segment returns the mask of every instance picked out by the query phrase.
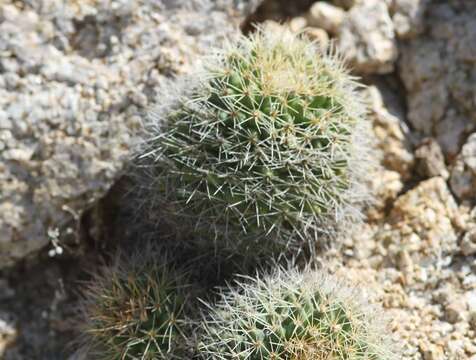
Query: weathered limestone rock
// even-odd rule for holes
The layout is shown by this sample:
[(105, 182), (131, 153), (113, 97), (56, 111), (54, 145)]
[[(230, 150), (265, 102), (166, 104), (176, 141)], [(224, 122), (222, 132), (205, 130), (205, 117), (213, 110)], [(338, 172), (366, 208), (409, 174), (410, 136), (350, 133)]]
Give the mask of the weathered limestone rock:
[(461, 252), (466, 256), (470, 256), (476, 254), (476, 224), (474, 224), (474, 225), (470, 227), (463, 237), (460, 244)]
[(466, 200), (470, 202), (476, 203), (476, 132), (468, 138), (456, 160), (451, 172), (450, 184), (453, 191), (458, 197), (461, 200)]
[(459, 1), (442, 2), (438, 1), (428, 7), (425, 18), (426, 30), (424, 34), (407, 42), (402, 43), (400, 50), (402, 55), (399, 64), (398, 70), (406, 89), (408, 109), (408, 119), (415, 129), (425, 135), (435, 137), (439, 143), (445, 155), (451, 160), (457, 155), (466, 135), (470, 133), (476, 129), (476, 89), (474, 85), (476, 81), (476, 68), (473, 64), (476, 60), (476, 28), (473, 23), (476, 16), (476, 8), (471, 2)]
[(388, 249), (389, 254), (392, 259), (402, 260), (401, 265), (408, 262), (418, 264), (422, 266), (437, 266), (445, 256), (452, 254), (458, 249), (457, 242), (459, 230), (459, 215), (456, 203), (443, 179), (438, 177), (421, 182), (417, 187), (409, 191), (397, 199), (382, 232), (378, 236)]
[(328, 3), (328, 2), (319, 1), (314, 3), (307, 14), (307, 21), (309, 26), (311, 26), (323, 29), (329, 33), (333, 34), (337, 33), (340, 27), (343, 22), (346, 15), (345, 11), (340, 8)]
[(393, 0), (393, 4), (391, 6), (392, 20), (394, 24), (396, 34), (399, 38), (404, 39), (413, 38), (423, 31), (423, 20), (425, 11), (428, 4), (428, 0)]
[(140, 124), (139, 114), (155, 98), (156, 90), (166, 76), (189, 71), (197, 60), (197, 55), (207, 50), (210, 45), (216, 46), (226, 36), (238, 33), (237, 28), (244, 14), (259, 1), (165, 1), (143, 2), (106, 0), (101, 2), (79, 1), (40, 0), (20, 8), (18, 2), (2, 2), (0, 9), (0, 190), (0, 267), (7, 266), (49, 244), (48, 230), (56, 228), (60, 229), (60, 242), (74, 236), (74, 224), (85, 210), (106, 193), (121, 173), (134, 145), (134, 135)]
[(366, 90), (370, 106), (370, 117), (377, 142), (377, 146), (380, 151), (381, 162), (385, 168), (398, 172), (404, 179), (408, 179), (411, 175), (411, 168), (413, 167), (414, 159), (410, 143), (402, 129), (403, 121), (389, 111), (385, 106), (382, 94), (376, 86), (369, 86)]
[(8, 346), (15, 341), (15, 339), (17, 336), (17, 332), (15, 328), (8, 322), (0, 316), (0, 357), (4, 357), (3, 356)]
[(420, 176), (431, 178), (430, 177), (440, 176), (444, 179), (447, 180), (449, 176), (449, 173), (445, 166), (444, 156), (440, 147), (437, 141), (431, 138), (426, 138), (420, 143), (415, 152), (416, 163), (415, 167)]
[(348, 13), (339, 31), (337, 45), (349, 59), (357, 72), (365, 74), (370, 74), (374, 73), (383, 74), (392, 72), (394, 68), (394, 61), (397, 59), (398, 53), (395, 36), (394, 26), (389, 14), (388, 8), (385, 2), (380, 0), (367, 0), (369, 1), (360, 2), (353, 6)]

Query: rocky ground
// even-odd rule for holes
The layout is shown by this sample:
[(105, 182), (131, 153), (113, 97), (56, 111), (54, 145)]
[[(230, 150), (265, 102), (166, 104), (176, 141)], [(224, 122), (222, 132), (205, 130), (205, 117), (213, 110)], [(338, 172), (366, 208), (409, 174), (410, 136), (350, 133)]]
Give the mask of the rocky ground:
[[(238, 26), (254, 7), (255, 2), (225, 1), (194, 1), (185, 6), (179, 1), (3, 1), (0, 6), (0, 340), (0, 358), (11, 359), (67, 359), (70, 353), (64, 345), (75, 336), (70, 320), (76, 297), (76, 285), (124, 229), (118, 229), (116, 218), (128, 183), (119, 180), (124, 173), (143, 111), (156, 100), (156, 89), (169, 77), (191, 71), (198, 54), (236, 32)], [(339, 252), (324, 255), (336, 269), (372, 288), (390, 315), (395, 336), (404, 344), (404, 359), (444, 360), (476, 359), (476, 87), (476, 9), (473, 0), (349, 0), (288, 2), (275, 0), (266, 2), (243, 23), (242, 29), (250, 32), (252, 21), (276, 21), (269, 26), (288, 26), (295, 31), (303, 31), (325, 46), (332, 40), (365, 83), (380, 166), (372, 181), (377, 200), (367, 209), (367, 220)]]

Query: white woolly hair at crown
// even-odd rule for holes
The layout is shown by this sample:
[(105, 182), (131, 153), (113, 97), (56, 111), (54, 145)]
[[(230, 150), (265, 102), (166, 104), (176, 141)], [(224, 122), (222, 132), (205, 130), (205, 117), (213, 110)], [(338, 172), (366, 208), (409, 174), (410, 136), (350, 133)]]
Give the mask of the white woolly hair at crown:
[[(318, 219), (309, 217), (304, 220), (300, 230), (296, 230), (301, 241), (307, 238), (322, 238), (323, 234), (334, 241), (336, 234), (344, 236), (353, 230), (353, 225), (360, 222), (362, 217), (361, 206), (372, 199), (366, 181), (376, 161), (371, 152), (372, 131), (366, 116), (367, 108), (359, 93), (363, 86), (357, 82), (355, 78), (348, 74), (342, 56), (333, 48), (323, 49), (316, 43), (304, 41), (286, 29), (269, 31), (264, 27), (258, 27), (255, 32), (248, 37), (242, 36), (236, 41), (231, 41), (221, 49), (216, 50), (202, 61), (190, 75), (164, 83), (159, 90), (157, 106), (149, 112), (144, 124), (145, 139), (139, 150), (140, 163), (146, 168), (145, 172), (147, 179), (138, 183), (145, 189), (144, 203), (156, 201), (160, 205), (160, 195), (154, 189), (154, 183), (160, 180), (155, 178), (154, 163), (162, 158), (163, 150), (156, 147), (156, 141), (163, 139), (166, 131), (170, 114), (180, 109), (183, 104), (189, 109), (194, 109), (199, 113), (206, 113), (203, 104), (211, 92), (211, 80), (226, 70), (226, 61), (228, 56), (246, 57), (252, 48), (258, 48), (263, 50), (259, 55), (261, 70), (264, 76), (269, 75), (268, 81), (264, 82), (264, 93), (269, 92), (274, 94), (293, 92), (304, 95), (312, 94), (313, 86), (318, 87), (323, 85), (315, 74), (325, 71), (330, 74), (329, 78), (332, 86), (328, 95), (334, 97), (347, 113), (357, 120), (352, 131), (346, 167), (349, 183), (342, 198), (343, 203), (338, 203), (331, 199), (328, 204), (331, 211)], [(271, 51), (280, 47), (285, 49), (286, 56), (297, 54), (294, 63), (301, 67), (309, 66), (305, 59), (319, 58), (319, 61), (313, 61), (314, 70), (313, 81), (307, 77), (306, 71), (289, 71), (286, 67), (286, 61), (280, 62), (272, 57)], [(314, 243), (305, 241), (313, 252)], [(284, 234), (281, 241), (287, 241)], [(156, 192), (151, 197), (150, 192)], [(210, 224), (212, 229), (216, 224)], [(180, 221), (187, 221), (183, 217)]]
[[(332, 356), (329, 350), (342, 345), (342, 357), (332, 357), (334, 359), (361, 360), (365, 359), (384, 360), (399, 360), (400, 347), (393, 339), (388, 325), (389, 319), (383, 312), (380, 306), (370, 303), (363, 290), (351, 284), (347, 280), (330, 274), (325, 270), (313, 270), (308, 267), (302, 272), (295, 268), (286, 269), (278, 266), (273, 272), (266, 275), (253, 277), (241, 276), (231, 285), (219, 291), (219, 300), (213, 304), (207, 304), (203, 316), (200, 346), (202, 359), (258, 359), (263, 360), (274, 359), (329, 360)], [(347, 316), (355, 330), (354, 337), (342, 344), (334, 344), (331, 349), (325, 341), (325, 333), (318, 327), (308, 331), (316, 336), (313, 343), (310, 338), (310, 347), (300, 347), (297, 352), (283, 350), (283, 347), (290, 346), (294, 339), (286, 339), (287, 343), (279, 344), (271, 341), (270, 345), (282, 349), (278, 353), (263, 352), (259, 356), (255, 350), (259, 343), (248, 342), (254, 335), (247, 337), (253, 330), (247, 326), (255, 326), (266, 336), (276, 339), (282, 337), (279, 333), (280, 322), (270, 324), (270, 320), (274, 315), (291, 314), (286, 311), (289, 306), (297, 306), (292, 300), (283, 298), (292, 293), (300, 301), (306, 296), (317, 294), (326, 299), (325, 305), (329, 314), (337, 308), (344, 308)], [(369, 346), (369, 352), (364, 355), (353, 353), (353, 340), (356, 347), (363, 343)], [(247, 344), (239, 349), (233, 347), (237, 339)], [(267, 340), (258, 336), (256, 341), (266, 342)]]

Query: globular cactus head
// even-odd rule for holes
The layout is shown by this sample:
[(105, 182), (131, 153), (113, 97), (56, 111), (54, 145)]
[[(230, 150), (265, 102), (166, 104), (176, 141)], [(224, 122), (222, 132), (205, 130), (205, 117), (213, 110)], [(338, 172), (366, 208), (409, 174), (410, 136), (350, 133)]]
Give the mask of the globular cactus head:
[(241, 244), (249, 239), (274, 238), (266, 243), (286, 247), (331, 232), (346, 219), (355, 217), (355, 205), (367, 195), (366, 191), (358, 187), (365, 172), (367, 162), (365, 109), (359, 93), (359, 85), (347, 72), (340, 57), (332, 51), (323, 50), (305, 38), (284, 30), (280, 32), (258, 29), (255, 33), (227, 47), (215, 60), (207, 64), (198, 84), (188, 84), (187, 95), (174, 101), (174, 106), (163, 106), (153, 113), (147, 145), (141, 159), (152, 159), (152, 190), (147, 194), (154, 203), (161, 203), (161, 208), (176, 216), (183, 225), (190, 218), (197, 229), (211, 230), (214, 234), (230, 240), (229, 245)]
[(127, 259), (121, 258), (115, 265), (105, 269), (93, 279), (85, 289), (81, 306), (82, 352), (87, 354), (87, 358), (110, 360), (163, 359), (181, 358), (183, 339), (183, 329), (186, 323), (184, 312), (187, 296), (186, 273), (174, 269), (166, 259), (153, 259), (147, 252)]
[(201, 340), (199, 348), (204, 359), (277, 360), (365, 360), (386, 360), (399, 358), (392, 348), (391, 337), (381, 322), (381, 315), (376, 309), (365, 303), (356, 289), (351, 290), (343, 285), (342, 281), (315, 271), (308, 271), (301, 273), (295, 270), (287, 271), (280, 269), (272, 275), (263, 278), (247, 279), (243, 282), (238, 282), (236, 287), (224, 290), (217, 304), (209, 305), (209, 311), (204, 320)]

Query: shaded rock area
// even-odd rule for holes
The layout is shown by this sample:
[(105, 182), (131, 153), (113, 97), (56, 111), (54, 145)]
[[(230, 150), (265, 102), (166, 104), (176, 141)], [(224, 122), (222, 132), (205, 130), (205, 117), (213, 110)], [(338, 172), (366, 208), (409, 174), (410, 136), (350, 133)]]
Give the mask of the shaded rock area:
[(440, 176), (446, 180), (448, 179), (449, 173), (446, 167), (445, 162), (444, 156), (440, 147), (437, 141), (432, 138), (426, 138), (419, 144), (415, 152), (415, 156), (417, 164), (416, 168), (420, 176), (430, 178), (436, 176)]
[(460, 200), (465, 201), (465, 200), (474, 202), (476, 199), (476, 133), (473, 133), (467, 140), (463, 146), (460, 153), (457, 158), (452, 169), (450, 183), (453, 190)]
[(8, 360), (27, 359), (37, 359), (60, 360), (67, 359), (71, 351), (67, 344), (74, 339), (76, 334), (72, 319), (75, 314), (75, 303), (76, 295), (75, 290), (82, 275), (80, 273), (87, 269), (87, 262), (83, 263), (69, 256), (65, 256), (60, 259), (44, 259), (39, 263), (25, 267), (18, 267), (15, 271), (5, 275), (0, 286), (0, 309), (8, 309), (8, 313), (0, 311), (0, 358)]
[(444, 180), (438, 177), (434, 177), (421, 183), (401, 196), (396, 200), (382, 230), (389, 228), (389, 232), (384, 231), (377, 240), (387, 247), (390, 256), (399, 268), (403, 268), (414, 263), (424, 266), (439, 267), (446, 257), (455, 253), (457, 249), (458, 230), (457, 225), (464, 226), (458, 223), (459, 219), (458, 207)]

